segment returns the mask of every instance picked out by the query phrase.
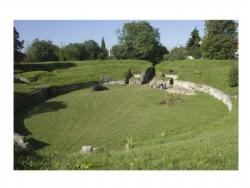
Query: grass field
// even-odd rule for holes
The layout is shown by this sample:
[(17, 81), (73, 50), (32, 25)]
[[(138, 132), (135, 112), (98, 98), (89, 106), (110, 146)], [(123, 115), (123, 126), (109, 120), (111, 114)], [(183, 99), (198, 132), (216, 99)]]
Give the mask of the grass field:
[(180, 80), (184, 80), (191, 81), (198, 83), (206, 84), (212, 86), (213, 86), (223, 91), (228, 94), (233, 95), (239, 94), (238, 93), (238, 88), (236, 87), (229, 87), (228, 84), (228, 74), (229, 70), (232, 65), (232, 64), (236, 62), (236, 60), (182, 60), (178, 61), (164, 61), (157, 65), (156, 67), (156, 71), (159, 76), (161, 72), (167, 72), (167, 73), (171, 70), (172, 70), (178, 74)]
[(103, 76), (111, 76), (113, 80), (120, 80), (125, 78), (125, 74), (130, 70), (133, 72), (144, 72), (147, 68), (151, 66), (151, 63), (147, 61), (137, 60), (92, 60), (94, 61), (64, 62), (53, 62), (31, 63), (15, 64), (14, 68), (16, 75), (26, 78), (32, 83), (26, 84), (15, 83), (14, 87), (16, 93), (29, 93), (37, 89), (37, 87), (42, 85), (57, 86), (75, 83), (85, 82), (92, 81), (100, 81)]
[[(84, 89), (61, 95), (38, 104), (24, 108), (15, 114), (15, 131), (28, 136), (28, 140), (35, 146), (36, 154), (15, 158), (15, 169), (201, 169), (238, 169), (238, 101), (233, 99), (233, 110), (229, 112), (223, 103), (210, 96), (200, 93), (195, 96), (179, 96), (167, 94), (166, 92), (141, 86), (113, 86), (107, 91), (92, 93), (90, 89)], [(33, 81), (31, 85), (27, 84), (23, 92), (28, 92), (28, 86), (32, 92), (32, 84), (62, 84), (94, 79), (98, 79), (102, 74), (111, 74), (114, 79), (120, 79), (127, 68), (131, 68), (132, 60), (119, 63), (115, 69), (112, 65), (118, 62), (98, 62), (94, 65), (89, 62), (76, 62), (74, 67), (58, 69), (51, 68), (43, 69), (33, 66), (22, 68), (23, 73), (18, 73), (32, 81), (34, 72), (44, 74), (41, 79)], [(218, 88), (232, 95), (236, 94), (238, 88), (230, 88), (227, 83), (227, 73), (232, 61), (177, 61), (175, 62), (164, 62), (156, 66), (156, 71), (159, 76), (161, 71), (167, 72), (171, 69), (177, 70), (180, 79), (207, 84)], [(77, 153), (83, 145), (101, 146), (105, 148), (105, 152), (99, 152), (86, 155), (78, 155)], [(171, 105), (159, 105), (161, 99), (173, 98), (179, 101)], [(131, 70), (137, 71), (143, 71), (150, 65), (147, 61), (139, 64)], [(125, 150), (125, 144), (128, 143), (127, 138), (133, 139), (133, 147), (129, 150)], [(15, 91), (20, 89), (15, 83)], [(82, 74), (82, 78), (75, 78)], [(70, 80), (64, 82), (65, 77)], [(94, 68), (84, 69), (89, 66)], [(196, 70), (202, 73), (196, 74)], [(44, 73), (39, 71), (49, 71)]]

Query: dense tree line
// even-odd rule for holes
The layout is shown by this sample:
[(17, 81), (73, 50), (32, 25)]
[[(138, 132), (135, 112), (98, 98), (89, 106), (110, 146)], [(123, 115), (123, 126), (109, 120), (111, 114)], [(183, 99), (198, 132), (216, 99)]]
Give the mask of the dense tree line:
[(102, 39), (102, 45), (103, 46), (99, 47), (98, 43), (93, 40), (89, 40), (82, 43), (71, 43), (67, 45), (60, 48), (56, 45), (55, 45), (50, 41), (35, 39), (27, 50), (27, 56), (29, 61), (37, 61), (41, 62), (46, 61), (58, 61), (56, 60), (64, 61), (81, 60), (85, 60), (106, 59), (108, 56), (108, 52), (105, 46), (105, 43), (103, 37)]
[(154, 28), (146, 21), (130, 22), (123, 25), (122, 29), (117, 31), (118, 40), (118, 44), (114, 45), (111, 50), (111, 58), (109, 54), (105, 44), (104, 38), (102, 38), (100, 47), (94, 40), (88, 40), (82, 43), (71, 43), (65, 46), (59, 47), (48, 40), (47, 41), (43, 40), (35, 39), (27, 49), (26, 54), (22, 52), (24, 41), (19, 38), (19, 34), (14, 27), (14, 62), (19, 62), (25, 59), (29, 61), (54, 61), (89, 60), (113, 58), (120, 59), (138, 59), (147, 60), (156, 63), (163, 59), (172, 60), (179, 60), (184, 59), (188, 56), (191, 56), (197, 59), (201, 58), (208, 59), (232, 59), (237, 58), (236, 53), (238, 49), (238, 37), (237, 28), (238, 24), (232, 20), (210, 20), (205, 22), (205, 36), (201, 39), (198, 29), (194, 28), (190, 35), (185, 47), (182, 46), (173, 48), (170, 52), (160, 42), (160, 36), (158, 28)]

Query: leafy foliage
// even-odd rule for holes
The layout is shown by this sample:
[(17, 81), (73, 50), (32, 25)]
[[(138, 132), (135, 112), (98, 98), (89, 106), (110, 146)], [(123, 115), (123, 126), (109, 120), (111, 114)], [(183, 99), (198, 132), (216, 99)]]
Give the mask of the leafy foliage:
[(98, 55), (100, 51), (100, 47), (99, 47), (98, 43), (93, 40), (87, 40), (89, 41), (85, 41), (83, 44), (84, 47), (87, 53), (87, 59), (90, 60), (94, 60), (98, 58)]
[(125, 47), (121, 45), (114, 45), (111, 50), (111, 55), (113, 56), (117, 59), (126, 59), (127, 57), (125, 49)]
[(230, 20), (208, 20), (210, 21), (205, 21), (205, 36), (202, 42), (202, 50), (204, 58), (211, 59), (232, 59), (236, 58), (235, 52), (236, 54), (238, 47), (237, 25), (236, 21)]
[(98, 59), (107, 59), (108, 57), (108, 49), (107, 51), (105, 43), (104, 38), (102, 38), (100, 50), (98, 55)]
[(60, 51), (59, 55), (60, 59), (60, 60), (65, 61), (82, 60), (84, 60), (88, 58), (88, 54), (86, 50), (85, 49), (84, 45), (81, 43), (73, 43), (75, 44), (70, 43), (70, 44), (66, 46), (61, 48)]
[(197, 28), (196, 28), (191, 32), (191, 36), (188, 40), (186, 46), (186, 48), (198, 48), (200, 47), (200, 43), (201, 39), (199, 35), (199, 32)]
[(23, 60), (25, 56), (25, 54), (20, 51), (24, 48), (23, 47), (24, 40), (20, 40), (19, 34), (14, 26), (14, 62), (19, 62)]
[(191, 36), (188, 40), (186, 46), (187, 51), (187, 55), (193, 56), (193, 57), (197, 59), (197, 58), (201, 58), (202, 54), (201, 55), (201, 50), (200, 43), (201, 39), (199, 35), (199, 32), (197, 28), (196, 28), (191, 32)]
[(187, 54), (186, 48), (182, 46), (178, 47), (176, 47), (171, 50), (169, 54), (165, 57), (167, 60), (182, 60), (186, 58)]
[(123, 29), (118, 31), (118, 36), (119, 44), (113, 47), (112, 50), (113, 55), (118, 59), (124, 58), (125, 59), (129, 58), (136, 59), (148, 60), (153, 62), (155, 63), (162, 59), (164, 54), (167, 53), (167, 49), (160, 44), (160, 35), (158, 29), (153, 28), (148, 22), (144, 21), (138, 21), (140, 22), (135, 22), (125, 23), (123, 27)]
[(55, 61), (59, 60), (58, 54), (59, 50), (59, 47), (53, 44), (52, 41), (48, 40), (47, 41), (43, 40), (35, 39), (32, 43), (30, 47), (27, 50), (27, 54), (29, 61), (34, 62), (36, 62)]

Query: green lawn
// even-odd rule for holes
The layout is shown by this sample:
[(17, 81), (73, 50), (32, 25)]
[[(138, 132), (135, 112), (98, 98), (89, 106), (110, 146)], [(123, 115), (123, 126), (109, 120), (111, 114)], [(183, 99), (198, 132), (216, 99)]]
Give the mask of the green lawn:
[[(230, 114), (222, 103), (210, 96), (200, 93), (196, 96), (184, 96), (182, 101), (173, 105), (160, 105), (159, 101), (170, 96), (166, 92), (141, 86), (123, 86), (119, 87), (111, 87), (109, 91), (93, 93), (88, 89), (79, 90), (53, 98), (33, 108), (26, 108), (16, 118), (16, 126), (20, 126), (21, 119), (24, 119), (24, 126), (30, 131), (32, 138), (47, 146), (39, 148), (38, 153), (43, 156), (50, 157), (54, 152), (58, 153), (58, 158), (54, 157), (49, 161), (59, 164), (58, 169), (77, 168), (74, 166), (79, 160), (81, 164), (88, 162), (92, 164), (91, 169), (131, 169), (130, 162), (135, 163), (133, 169), (237, 169), (237, 113), (235, 109)], [(89, 156), (79, 156), (75, 159), (75, 155), (83, 145), (104, 146), (107, 152), (100, 154), (96, 154)], [(125, 151), (126, 137), (133, 137), (136, 146), (129, 151)], [(70, 163), (76, 163), (70, 167), (65, 166), (68, 159)], [(161, 134), (165, 130), (166, 136), (162, 138)], [(55, 168), (54, 165), (49, 168)]]
[[(180, 99), (175, 95), (170, 95), (163, 91), (156, 89), (151, 89), (144, 86), (128, 86), (112, 86), (108, 91), (92, 93), (90, 89), (83, 89), (55, 97), (41, 103), (26, 107), (15, 113), (15, 131), (28, 136), (28, 140), (34, 147), (37, 153), (26, 156), (15, 157), (15, 169), (154, 169), (232, 169), (238, 169), (238, 101), (233, 99), (233, 109), (230, 113), (223, 103), (208, 95), (201, 93), (195, 96), (181, 96), (181, 101), (171, 105), (160, 105), (160, 100), (169, 98)], [(132, 60), (94, 61), (21, 64), (15, 66), (15, 73), (33, 81), (29, 84), (14, 84), (15, 96), (24, 95), (35, 90), (38, 85), (59, 85), (98, 80), (105, 75), (110, 75), (115, 80), (124, 79), (124, 73), (130, 69), (135, 72), (142, 72), (152, 65), (148, 62)], [(227, 81), (229, 68), (234, 61), (182, 60), (184, 61), (164, 62), (155, 66), (157, 75), (172, 70), (178, 73), (180, 79), (211, 85), (231, 95), (238, 94), (238, 88), (230, 88)], [(82, 145), (104, 146), (106, 151), (82, 156), (77, 154)], [(133, 138), (134, 147), (128, 151), (124, 148), (128, 138)]]
[(15, 64), (14, 68), (17, 76), (25, 77), (32, 82), (30, 84), (26, 84), (14, 83), (14, 89), (16, 93), (29, 93), (33, 91), (37, 90), (37, 87), (42, 85), (57, 86), (76, 83), (92, 81), (100, 81), (103, 76), (111, 76), (113, 80), (121, 80), (125, 78), (125, 74), (127, 73), (129, 69), (133, 72), (144, 72), (148, 67), (152, 66), (150, 62), (141, 60), (95, 60), (91, 61), (58, 62), (53, 62), (31, 63)]
[(234, 88), (228, 86), (228, 73), (231, 66), (237, 60), (182, 60), (178, 61), (164, 61), (157, 65), (156, 67), (156, 71), (159, 76), (161, 72), (169, 72), (169, 70), (173, 70), (174, 72), (178, 72), (179, 79), (182, 80), (192, 81), (194, 82), (206, 84), (213, 86), (223, 91), (228, 94), (233, 95), (234, 95), (238, 93), (238, 88), (234, 87)]

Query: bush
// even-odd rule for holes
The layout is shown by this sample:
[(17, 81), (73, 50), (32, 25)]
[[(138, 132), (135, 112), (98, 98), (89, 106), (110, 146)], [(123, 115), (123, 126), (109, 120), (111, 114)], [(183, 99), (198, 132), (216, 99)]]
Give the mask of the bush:
[(28, 46), (27, 52), (28, 60), (32, 62), (40, 62), (51, 61), (55, 61), (59, 60), (58, 54), (59, 50), (59, 47), (53, 44), (52, 41), (46, 40), (48, 41), (43, 40), (35, 39), (29, 47)]
[(229, 77), (228, 82), (230, 87), (237, 87), (238, 85), (238, 63), (234, 63), (231, 67), (229, 71), (229, 72), (228, 79)]
[(59, 53), (59, 57), (61, 61), (78, 61), (84, 60), (88, 58), (88, 54), (84, 47), (82, 43), (70, 43), (70, 44), (61, 48)]
[(182, 47), (176, 47), (171, 50), (169, 54), (165, 57), (163, 57), (167, 59), (168, 60), (172, 60), (170, 61), (175, 60), (184, 60), (186, 58), (187, 54), (186, 48), (181, 46)]
[(194, 57), (196, 59), (200, 59), (202, 56), (201, 48), (191, 48), (187, 49), (187, 55)]

